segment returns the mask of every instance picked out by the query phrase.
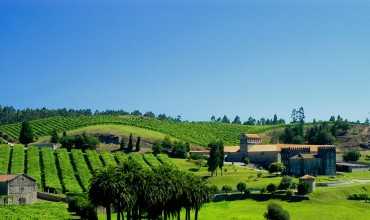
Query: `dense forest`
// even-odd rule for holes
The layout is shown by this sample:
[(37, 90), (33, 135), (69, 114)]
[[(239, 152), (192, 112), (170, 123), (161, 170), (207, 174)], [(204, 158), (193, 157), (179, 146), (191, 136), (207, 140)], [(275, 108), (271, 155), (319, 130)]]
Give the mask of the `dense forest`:
[(161, 120), (166, 120), (181, 121), (181, 116), (179, 115), (175, 117), (168, 116), (165, 114), (160, 114), (156, 115), (150, 111), (143, 113), (137, 110), (130, 112), (123, 110), (107, 110), (103, 111), (87, 109), (73, 109), (61, 108), (57, 109), (39, 108), (31, 109), (33, 108), (17, 109), (12, 106), (0, 106), (0, 124), (7, 124), (33, 120), (46, 118), (58, 116), (69, 117), (81, 116), (104, 115), (126, 115), (143, 116), (151, 118), (157, 118)]

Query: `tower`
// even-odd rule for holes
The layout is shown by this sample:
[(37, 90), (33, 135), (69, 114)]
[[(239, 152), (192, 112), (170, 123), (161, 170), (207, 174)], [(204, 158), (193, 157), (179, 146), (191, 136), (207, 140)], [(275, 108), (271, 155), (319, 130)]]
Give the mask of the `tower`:
[(252, 145), (260, 144), (262, 143), (262, 139), (256, 134), (248, 134), (242, 133), (240, 136), (240, 152), (246, 154), (248, 154), (249, 147)]

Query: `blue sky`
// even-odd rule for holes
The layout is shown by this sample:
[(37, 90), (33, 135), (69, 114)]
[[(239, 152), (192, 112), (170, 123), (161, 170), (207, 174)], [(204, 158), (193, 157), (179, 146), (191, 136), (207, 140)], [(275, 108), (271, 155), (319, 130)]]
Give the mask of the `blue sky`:
[(287, 119), (293, 107), (304, 106), (308, 118), (326, 119), (333, 114), (340, 114), (352, 120), (369, 118), (370, 100), (370, 1), (308, 1), (300, 3), (293, 1), (258, 0), (254, 1), (155, 1), (86, 1), (15, 1), (1, 0), (0, 5), (0, 75), (1, 88), (0, 103), (21, 108), (27, 107), (117, 109), (162, 112), (173, 115), (181, 114), (187, 120), (207, 120), (212, 114), (233, 116), (239, 115), (245, 120), (251, 115), (255, 117), (271, 116), (275, 113)]

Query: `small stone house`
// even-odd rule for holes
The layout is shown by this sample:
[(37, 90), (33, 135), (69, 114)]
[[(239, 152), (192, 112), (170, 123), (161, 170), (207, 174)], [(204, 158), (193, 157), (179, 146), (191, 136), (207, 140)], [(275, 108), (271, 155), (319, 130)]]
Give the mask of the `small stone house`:
[(312, 193), (315, 189), (316, 182), (315, 181), (315, 177), (309, 175), (305, 175), (301, 177), (300, 176), (299, 181), (300, 183), (304, 183), (308, 185), (308, 193)]
[(0, 175), (0, 205), (15, 204), (31, 204), (37, 200), (37, 185), (35, 179), (25, 174), (20, 174), (18, 175)]

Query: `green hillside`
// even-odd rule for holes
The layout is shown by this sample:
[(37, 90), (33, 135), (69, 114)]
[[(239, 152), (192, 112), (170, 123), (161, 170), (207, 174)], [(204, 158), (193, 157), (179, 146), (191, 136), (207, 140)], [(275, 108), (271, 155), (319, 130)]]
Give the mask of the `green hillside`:
[[(60, 131), (67, 131), (88, 126), (95, 125), (110, 124), (123, 125), (137, 127), (159, 132), (190, 143), (198, 145), (205, 146), (212, 140), (218, 138), (223, 140), (226, 145), (237, 145), (239, 141), (239, 137), (240, 133), (262, 133), (271, 130), (277, 126), (253, 126), (230, 124), (207, 122), (177, 122), (165, 120), (160, 120), (152, 118), (132, 116), (82, 116), (80, 117), (54, 117), (45, 119), (35, 120), (30, 122), (35, 135), (39, 137), (50, 135), (53, 129)], [(20, 129), (20, 123), (15, 124), (1, 125), (0, 132), (5, 134), (16, 140), (18, 137)]]

